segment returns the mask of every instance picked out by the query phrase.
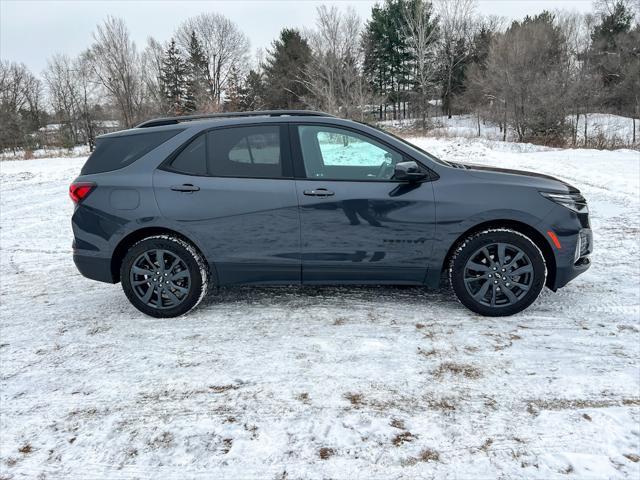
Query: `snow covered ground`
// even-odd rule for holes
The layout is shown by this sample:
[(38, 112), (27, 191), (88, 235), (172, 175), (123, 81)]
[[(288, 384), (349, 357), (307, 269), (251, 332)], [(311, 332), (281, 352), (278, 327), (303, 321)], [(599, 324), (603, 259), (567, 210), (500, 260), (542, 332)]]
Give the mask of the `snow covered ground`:
[(130, 306), (118, 285), (99, 284), (80, 277), (71, 260), (70, 202), (65, 191), (84, 160), (65, 158), (1, 162), (0, 235), (0, 478), (215, 478), (246, 479), (531, 478), (639, 478), (640, 462), (640, 154), (633, 151), (558, 150), (488, 141), (419, 139), (413, 142), (445, 159), (535, 170), (559, 176), (580, 188), (590, 201), (595, 239), (594, 267), (556, 294), (548, 291), (528, 310), (511, 318), (482, 318), (467, 311), (446, 292), (427, 292), (417, 288), (248, 288), (225, 290), (185, 318), (163, 320), (146, 317)]
[[(609, 114), (589, 113), (587, 117), (587, 137), (590, 145), (597, 145), (601, 148), (609, 148), (612, 144), (618, 146), (622, 145), (629, 146), (633, 143), (633, 118)], [(450, 119), (446, 116), (437, 116), (429, 118), (430, 124), (429, 137), (455, 138), (459, 137), (470, 138), (477, 138), (478, 134), (477, 119), (475, 115), (467, 114), (463, 115), (455, 115)], [(492, 140), (501, 140), (503, 135), (497, 124), (481, 121), (480, 130), (480, 138)], [(378, 123), (385, 127), (390, 127), (400, 131), (415, 129), (418, 124), (414, 118), (405, 120), (389, 120)], [(585, 116), (581, 114), (578, 124), (577, 139), (578, 145), (584, 145), (584, 130)], [(640, 136), (640, 122), (636, 119), (636, 146), (637, 148)], [(513, 130), (509, 129), (507, 133), (507, 140), (516, 140), (517, 136)], [(575, 124), (575, 116), (567, 116), (567, 123), (571, 125)]]

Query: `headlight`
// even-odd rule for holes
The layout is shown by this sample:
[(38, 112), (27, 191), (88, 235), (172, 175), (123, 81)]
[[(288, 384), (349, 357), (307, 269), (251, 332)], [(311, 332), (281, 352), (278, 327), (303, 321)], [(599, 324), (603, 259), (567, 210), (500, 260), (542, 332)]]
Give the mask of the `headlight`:
[(540, 192), (544, 197), (577, 213), (588, 213), (588, 207), (585, 198), (579, 193), (569, 193), (569, 194), (545, 192)]

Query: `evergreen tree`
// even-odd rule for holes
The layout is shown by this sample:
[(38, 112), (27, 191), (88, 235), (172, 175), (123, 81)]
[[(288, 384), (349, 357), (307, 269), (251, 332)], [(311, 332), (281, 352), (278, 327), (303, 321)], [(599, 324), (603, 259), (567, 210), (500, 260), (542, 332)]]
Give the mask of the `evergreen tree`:
[(384, 99), (384, 105), (380, 105), (379, 111), (381, 120), (386, 114), (387, 103), (392, 103), (393, 118), (398, 117), (401, 102), (405, 101), (409, 92), (414, 83), (410, 73), (414, 70), (414, 58), (407, 41), (406, 34), (408, 30), (405, 23), (404, 12), (412, 8), (411, 2), (404, 0), (385, 0), (384, 5), (374, 5), (371, 18), (366, 24), (363, 39), (363, 46), (365, 54), (364, 63), (364, 71), (375, 93)]
[(230, 71), (229, 78), (227, 82), (227, 87), (225, 94), (224, 111), (231, 112), (236, 112), (241, 111), (241, 93), (242, 88), (240, 84), (240, 80), (236, 66), (232, 66)]
[(273, 42), (272, 49), (268, 52), (268, 56), (264, 65), (265, 78), (264, 82), (266, 95), (265, 100), (267, 108), (280, 109), (298, 109), (306, 107), (300, 98), (307, 92), (301, 81), (301, 76), (311, 58), (311, 51), (307, 42), (297, 30), (284, 28), (281, 32), (278, 39)]
[(265, 105), (265, 87), (262, 74), (254, 70), (250, 70), (246, 77), (240, 90), (240, 110), (245, 111), (254, 111), (264, 109)]
[(162, 94), (169, 109), (169, 113), (176, 115), (184, 114), (186, 101), (187, 79), (187, 71), (186, 64), (174, 39), (172, 39), (164, 55), (160, 73), (160, 81)]
[(185, 104), (185, 111), (192, 112), (205, 109), (206, 105), (207, 91), (207, 85), (208, 63), (201, 45), (194, 31), (192, 31), (190, 39), (186, 62), (187, 74), (187, 82)]

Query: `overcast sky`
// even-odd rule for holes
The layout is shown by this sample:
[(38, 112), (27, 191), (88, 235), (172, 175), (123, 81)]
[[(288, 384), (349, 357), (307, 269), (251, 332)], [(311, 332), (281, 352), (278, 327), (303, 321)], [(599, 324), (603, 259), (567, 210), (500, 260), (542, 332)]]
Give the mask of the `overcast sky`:
[[(368, 0), (335, 1), (291, 0), (214, 1), (208, 0), (128, 0), (0, 0), (0, 57), (4, 60), (23, 62), (36, 73), (40, 73), (46, 66), (47, 58), (57, 52), (75, 55), (90, 45), (94, 27), (108, 15), (112, 15), (124, 18), (136, 43), (142, 48), (150, 35), (161, 41), (169, 39), (177, 26), (188, 17), (202, 12), (213, 11), (223, 14), (235, 22), (250, 39), (252, 54), (258, 48), (266, 49), (284, 26), (301, 28), (313, 25), (316, 7), (322, 4), (334, 4), (344, 7), (351, 5), (365, 20), (369, 15), (371, 8), (376, 2)], [(518, 18), (547, 9), (553, 10), (559, 8), (584, 12), (591, 10), (592, 0), (479, 0), (478, 13), (499, 15), (511, 18)]]

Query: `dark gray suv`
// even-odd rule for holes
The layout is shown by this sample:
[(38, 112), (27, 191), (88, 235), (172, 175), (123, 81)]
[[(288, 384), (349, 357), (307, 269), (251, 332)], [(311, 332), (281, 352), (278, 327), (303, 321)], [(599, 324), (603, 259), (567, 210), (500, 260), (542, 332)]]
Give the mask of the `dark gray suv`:
[(258, 284), (396, 284), (438, 287), (447, 278), (460, 302), (476, 313), (494, 316), (511, 315), (531, 305), (545, 285), (555, 291), (588, 268), (592, 242), (587, 205), (577, 189), (557, 179), (532, 173), (453, 163), (441, 160), (398, 138), (367, 125), (309, 111), (272, 111), (156, 119), (132, 129), (102, 136), (69, 192), (76, 205), (72, 219), (74, 260), (80, 272), (88, 278), (113, 283), (120, 281), (129, 300), (142, 312), (159, 318), (181, 315), (198, 305), (211, 285)]

